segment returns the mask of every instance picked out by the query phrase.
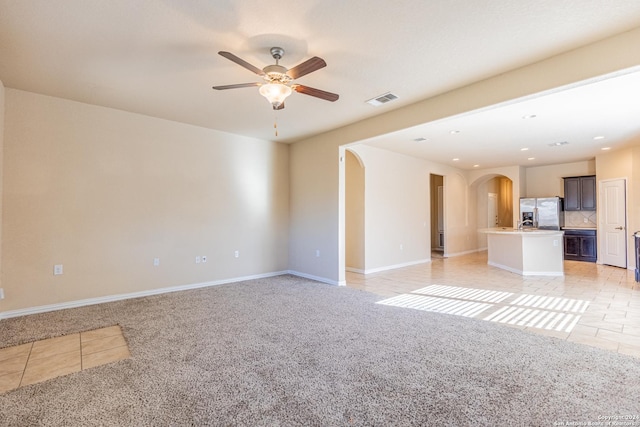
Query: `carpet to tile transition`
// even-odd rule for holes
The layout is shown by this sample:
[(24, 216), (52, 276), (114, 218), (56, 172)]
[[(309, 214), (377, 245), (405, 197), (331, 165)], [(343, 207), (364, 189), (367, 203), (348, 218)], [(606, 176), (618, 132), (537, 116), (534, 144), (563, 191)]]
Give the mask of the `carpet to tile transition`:
[(334, 287), (290, 276), (264, 279), (97, 305), (0, 321), (0, 347), (117, 324), (121, 325), (131, 351), (131, 358), (0, 394), (0, 426), (60, 425), (77, 426), (243, 425), (251, 426), (468, 425), (553, 425), (557, 423), (600, 421), (609, 416), (640, 416), (640, 359), (533, 334), (478, 320), (375, 304), (382, 297), (351, 289)]

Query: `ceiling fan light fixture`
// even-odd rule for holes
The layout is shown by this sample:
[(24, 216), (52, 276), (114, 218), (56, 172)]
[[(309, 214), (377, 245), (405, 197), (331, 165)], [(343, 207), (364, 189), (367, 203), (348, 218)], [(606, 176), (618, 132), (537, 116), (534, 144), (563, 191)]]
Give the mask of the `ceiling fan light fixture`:
[(278, 64), (284, 53), (284, 49), (274, 46), (270, 51), (276, 63), (260, 69), (235, 55), (226, 51), (217, 52), (223, 57), (233, 62), (263, 78), (264, 83), (247, 83), (213, 86), (213, 90), (224, 90), (259, 86), (259, 94), (265, 97), (275, 110), (283, 109), (285, 100), (294, 90), (299, 93), (332, 102), (339, 100), (339, 95), (300, 84), (293, 84), (294, 80), (325, 67), (326, 63), (322, 58), (313, 57), (289, 69)]
[(291, 87), (284, 84), (278, 83), (268, 83), (260, 86), (259, 91), (260, 94), (265, 97), (274, 108), (277, 108), (282, 105), (287, 97), (291, 95), (292, 91)]

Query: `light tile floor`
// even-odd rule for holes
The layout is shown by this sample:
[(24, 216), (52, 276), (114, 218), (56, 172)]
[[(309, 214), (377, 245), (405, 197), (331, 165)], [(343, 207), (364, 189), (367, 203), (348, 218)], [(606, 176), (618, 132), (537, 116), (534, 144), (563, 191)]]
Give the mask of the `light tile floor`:
[[(346, 274), (347, 286), (372, 292), (384, 297), (395, 297), (391, 303), (399, 299), (416, 298), (425, 308), (436, 299), (471, 303), (469, 311), (474, 318), (487, 319), (493, 315), (494, 321), (501, 316), (495, 314), (499, 309), (507, 310), (521, 304), (528, 296), (553, 297), (575, 303), (567, 309), (555, 309), (554, 313), (573, 314), (572, 318), (559, 321), (565, 327), (546, 329), (529, 325), (526, 321), (512, 322), (509, 326), (634, 356), (640, 357), (640, 284), (635, 282), (633, 271), (614, 267), (574, 261), (565, 261), (565, 277), (529, 276), (525, 277), (487, 265), (487, 251), (449, 258), (433, 256), (431, 262), (423, 264), (366, 275), (350, 272)], [(429, 286), (438, 284), (456, 288), (479, 289), (509, 293), (508, 298), (491, 304), (485, 311), (477, 309), (478, 298), (448, 296)], [(536, 313), (520, 314), (520, 320), (534, 317)], [(425, 288), (423, 292), (415, 292)]]
[(0, 349), (0, 394), (19, 387), (44, 381), (49, 379), (120, 360), (130, 357), (129, 350), (119, 325), (68, 335)]

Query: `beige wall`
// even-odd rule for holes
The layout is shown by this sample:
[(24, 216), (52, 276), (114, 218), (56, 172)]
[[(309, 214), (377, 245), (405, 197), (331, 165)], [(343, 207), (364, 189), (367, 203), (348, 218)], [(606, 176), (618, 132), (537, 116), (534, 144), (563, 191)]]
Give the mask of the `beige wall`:
[(310, 141), (306, 144), (297, 144), (290, 146), (290, 193), (303, 196), (290, 198), (289, 255), (289, 269), (294, 273), (336, 284), (344, 280), (344, 271), (339, 278), (336, 273), (338, 271), (340, 246), (339, 225), (340, 221), (338, 209), (340, 196), (339, 188), (340, 176), (340, 166), (344, 167), (344, 162), (340, 163), (340, 153), (337, 147), (323, 147), (321, 142)]
[(454, 256), (464, 254), (473, 251), (477, 248), (476, 231), (478, 227), (475, 214), (476, 210), (476, 204), (470, 193), (469, 182), (465, 173), (462, 171), (445, 175), (445, 193), (444, 197), (445, 221), (445, 256)]
[(463, 171), (448, 166), (363, 145), (352, 145), (349, 149), (357, 153), (365, 167), (365, 266), (364, 271), (368, 273), (428, 261), (431, 257), (431, 220), (432, 216), (430, 174), (441, 175), (444, 189), (445, 256), (451, 256), (476, 250), (476, 233), (475, 206), (470, 205), (467, 176)]
[(564, 177), (592, 175), (596, 174), (595, 160), (586, 161), (534, 167), (528, 167), (526, 171), (526, 194), (522, 197), (550, 197), (557, 196), (564, 197)]
[[(134, 114), (11, 89), (7, 89), (4, 150), (5, 159), (2, 230), (3, 282), (6, 298), (3, 302), (3, 311), (161, 288), (212, 282), (283, 271), (288, 268), (288, 146)], [(53, 276), (53, 264), (64, 264), (64, 275)], [(195, 264), (196, 255), (209, 257), (206, 264)], [(160, 266), (153, 266), (154, 257), (160, 257)]]
[(425, 162), (415, 158), (394, 153), (385, 150), (364, 146), (358, 146), (350, 148), (357, 153), (365, 167), (365, 205), (364, 209), (365, 221), (365, 271), (370, 272), (401, 265), (423, 262), (430, 259), (429, 220), (429, 174)]
[(365, 209), (365, 171), (358, 158), (352, 152), (347, 150), (345, 154), (345, 179), (346, 183), (345, 200), (345, 264), (347, 268), (353, 271), (361, 272), (365, 270), (365, 221), (364, 217)]

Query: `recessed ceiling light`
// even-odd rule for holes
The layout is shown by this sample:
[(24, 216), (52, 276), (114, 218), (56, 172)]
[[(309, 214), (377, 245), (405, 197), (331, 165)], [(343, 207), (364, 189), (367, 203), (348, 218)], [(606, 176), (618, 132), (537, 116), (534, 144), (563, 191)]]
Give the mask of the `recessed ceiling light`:
[(458, 130), (451, 130), (450, 133), (453, 134), (457, 134), (461, 132)]
[(604, 147), (600, 149), (605, 151), (607, 150), (610, 150), (611, 147)]
[(528, 160), (531, 160), (529, 161), (534, 160), (535, 160), (535, 157), (529, 157)]
[(455, 161), (459, 161), (459, 158), (454, 158), (451, 160)]
[(527, 151), (530, 149), (528, 148), (524, 147), (526, 148), (521, 148), (521, 151)]
[(596, 136), (592, 139), (597, 140), (601, 140), (605, 138), (604, 136)]
[(566, 141), (559, 141), (561, 142), (556, 142), (548, 144), (548, 145), (553, 147), (554, 146), (561, 146), (566, 145), (569, 143)]
[(472, 167), (476, 168), (480, 166), (479, 164), (472, 165), (474, 166)]
[(538, 117), (534, 114), (529, 114), (531, 115), (526, 115), (521, 118), (525, 119), (532, 119)]

